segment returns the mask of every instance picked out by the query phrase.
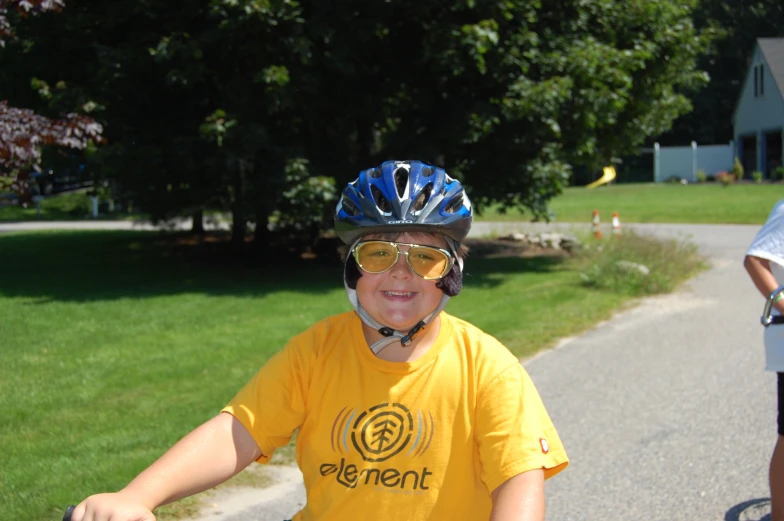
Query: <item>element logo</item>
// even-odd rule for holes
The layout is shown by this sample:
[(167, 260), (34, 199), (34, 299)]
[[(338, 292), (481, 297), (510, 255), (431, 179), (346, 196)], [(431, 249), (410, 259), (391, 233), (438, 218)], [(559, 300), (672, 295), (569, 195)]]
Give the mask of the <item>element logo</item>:
[(417, 410), (414, 415), (405, 405), (397, 403), (383, 403), (360, 412), (356, 409), (345, 407), (338, 413), (331, 430), (331, 446), (334, 451), (346, 456), (356, 451), (364, 461), (371, 464), (364, 467), (349, 463), (343, 456), (338, 463), (323, 463), (319, 469), (322, 476), (334, 476), (338, 483), (348, 488), (354, 488), (360, 484), (380, 487), (419, 490), (429, 490), (427, 479), (434, 474), (424, 467), (419, 470), (402, 470), (393, 467), (382, 468), (374, 464), (385, 461), (402, 452), (408, 457), (417, 457), (423, 455), (429, 447), (433, 437), (434, 425), (432, 414)]
[(407, 456), (419, 456), (425, 453), (432, 439), (434, 429), (432, 414), (416, 411), (416, 421), (410, 410), (400, 403), (382, 403), (359, 413), (356, 409), (345, 408), (340, 411), (333, 424), (331, 437), (333, 449), (347, 455), (353, 450), (357, 451), (366, 462), (382, 462), (394, 456), (408, 447)]

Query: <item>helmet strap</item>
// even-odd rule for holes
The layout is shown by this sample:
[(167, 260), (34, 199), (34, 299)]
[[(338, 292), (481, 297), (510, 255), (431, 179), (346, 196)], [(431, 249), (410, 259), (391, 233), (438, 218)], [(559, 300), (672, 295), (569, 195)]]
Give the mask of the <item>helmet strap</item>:
[(436, 309), (414, 326), (411, 330), (406, 333), (382, 325), (372, 318), (362, 306), (357, 301), (356, 312), (365, 324), (378, 331), (385, 337), (379, 340), (369, 347), (377, 356), (381, 350), (390, 345), (399, 342), (403, 347), (407, 347), (411, 344), (413, 337), (427, 326), (433, 318), (439, 315), (446, 305), (450, 297), (446, 295), (443, 295), (439, 304)]

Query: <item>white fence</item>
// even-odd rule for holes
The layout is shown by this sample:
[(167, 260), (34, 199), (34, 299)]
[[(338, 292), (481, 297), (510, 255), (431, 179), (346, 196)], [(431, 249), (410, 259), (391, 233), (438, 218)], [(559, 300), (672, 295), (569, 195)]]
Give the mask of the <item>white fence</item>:
[(726, 145), (713, 145), (699, 146), (693, 141), (690, 147), (661, 147), (656, 142), (653, 149), (654, 159), (654, 179), (656, 183), (666, 181), (672, 177), (677, 177), (692, 182), (697, 182), (697, 172), (703, 170), (707, 176), (714, 175), (721, 170), (729, 172), (732, 168), (734, 159), (734, 146), (733, 141)]

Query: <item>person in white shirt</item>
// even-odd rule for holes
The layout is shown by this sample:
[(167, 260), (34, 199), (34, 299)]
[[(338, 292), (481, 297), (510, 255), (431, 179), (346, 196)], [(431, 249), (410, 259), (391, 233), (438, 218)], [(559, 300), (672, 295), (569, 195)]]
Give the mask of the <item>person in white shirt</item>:
[[(746, 254), (744, 261), (744, 266), (758, 290), (767, 300), (784, 282), (784, 198), (773, 207), (766, 222), (753, 241)], [(765, 328), (764, 337), (766, 360), (766, 370), (777, 372), (778, 382), (778, 436), (769, 467), (769, 482), (771, 494), (772, 521), (784, 521), (784, 416), (781, 411), (784, 406), (784, 323), (774, 323)], [(784, 301), (780, 295), (775, 298), (771, 311), (774, 317), (784, 315)]]

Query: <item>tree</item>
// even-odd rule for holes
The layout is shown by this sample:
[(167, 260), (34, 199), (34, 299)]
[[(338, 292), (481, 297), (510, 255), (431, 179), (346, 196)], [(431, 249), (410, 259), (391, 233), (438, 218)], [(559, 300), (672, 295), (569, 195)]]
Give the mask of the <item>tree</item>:
[(693, 110), (676, 120), (671, 131), (655, 136), (659, 142), (665, 145), (684, 145), (694, 141), (703, 144), (726, 143), (733, 139), (733, 115), (751, 59), (756, 39), (763, 37), (784, 37), (784, 4), (775, 0), (703, 0), (694, 13), (695, 25), (700, 29), (713, 31), (716, 36), (711, 47), (699, 58), (699, 67), (705, 70), (710, 79), (702, 89), (689, 95), (693, 105)]
[[(37, 166), (41, 158), (41, 147), (49, 145), (78, 149), (82, 149), (101, 140), (102, 126), (90, 118), (73, 113), (66, 114), (65, 119), (50, 119), (34, 113), (32, 110), (9, 107), (7, 101), (0, 101), (0, 175), (6, 178), (6, 185), (26, 194), (27, 183), (24, 179), (8, 182), (28, 166)], [(8, 18), (8, 8), (15, 7), (18, 15), (24, 17), (48, 11), (59, 11), (64, 5), (62, 0), (0, 0), (0, 47), (5, 46), (5, 39), (14, 37), (12, 26)]]
[[(210, 204), (232, 209), (236, 241), (243, 241), (245, 221), (253, 219), (261, 233), (285, 190), (286, 165), (306, 163), (309, 175), (325, 175), (346, 183), (362, 168), (392, 157), (422, 158), (443, 166), (470, 186), (472, 198), (480, 207), (493, 202), (532, 209), (536, 216), (547, 217), (547, 201), (561, 191), (574, 164), (598, 167), (634, 150), (648, 137), (664, 132), (690, 105), (683, 92), (706, 81), (694, 66), (707, 41), (690, 21), (696, 2), (565, 0), (540, 4), (521, 0), (492, 3), (426, 0), (373, 3), (345, 0), (330, 3), (244, 0), (110, 3), (86, 0), (64, 11), (68, 24), (55, 25), (41, 18), (25, 25), (29, 34), (40, 35), (21, 68), (37, 62), (27, 75), (50, 84), (63, 77), (69, 87), (51, 97), (50, 107), (63, 100), (93, 101), (112, 145), (97, 155), (105, 171), (117, 177), (139, 203), (162, 213), (187, 212)], [(83, 51), (79, 61), (63, 59), (74, 48)]]
[(89, 143), (99, 141), (102, 127), (91, 118), (73, 113), (69, 114), (62, 120), (54, 120), (35, 114), (32, 110), (9, 107), (6, 101), (0, 101), (0, 165), (6, 171), (15, 171), (31, 164), (37, 164), (41, 159), (40, 146), (53, 145), (83, 150)]
[[(159, 220), (188, 213), (198, 214), (206, 207), (233, 208), (236, 242), (242, 243), (249, 207), (256, 194), (270, 192), (255, 189), (252, 182), (261, 166), (277, 165), (271, 172), (283, 182), (285, 160), (273, 156), (286, 135), (292, 134), (284, 117), (270, 117), (280, 106), (281, 89), (275, 89), (286, 70), (275, 66), (286, 42), (280, 29), (293, 9), (288, 2), (277, 2), (268, 9), (256, 1), (253, 10), (247, 10), (233, 2), (184, 1), (177, 4), (142, 2), (115, 4), (85, 0), (64, 11), (65, 25), (38, 18), (25, 25), (25, 33), (34, 43), (24, 50), (27, 60), (5, 70), (10, 84), (16, 81), (20, 97), (25, 89), (18, 81), (20, 68), (42, 85), (65, 84), (66, 89), (45, 89), (51, 95), (39, 102), (44, 109), (53, 111), (64, 104), (79, 103), (92, 106), (95, 117), (106, 123), (106, 135), (111, 144), (90, 159), (100, 171), (116, 180), (127, 198)], [(274, 210), (271, 206), (263, 212), (264, 219)], [(265, 42), (275, 42), (272, 49)]]
[(57, 12), (61, 10), (64, 6), (63, 0), (0, 0), (0, 47), (5, 46), (5, 39), (13, 36), (13, 30), (11, 24), (8, 19), (8, 12), (10, 8), (15, 8), (20, 16), (25, 17), (49, 11)]
[[(441, 164), (465, 180), (475, 201), (482, 206), (494, 202), (527, 208), (545, 218), (547, 201), (560, 192), (574, 164), (597, 168), (633, 151), (650, 136), (659, 134), (690, 107), (681, 91), (699, 86), (706, 77), (694, 67), (708, 40), (694, 29), (690, 16), (697, 2), (563, 1), (538, 4), (524, 1), (496, 3), (421, 1), (374, 5), (372, 9), (361, 2), (342, 1), (339, 9), (308, 6), (305, 25), (312, 48), (308, 69), (321, 79), (302, 83), (298, 105), (307, 108), (321, 129), (311, 129), (314, 143), (308, 149), (321, 169), (351, 156), (364, 166), (389, 157), (422, 157)], [(296, 69), (290, 77), (301, 88)]]

